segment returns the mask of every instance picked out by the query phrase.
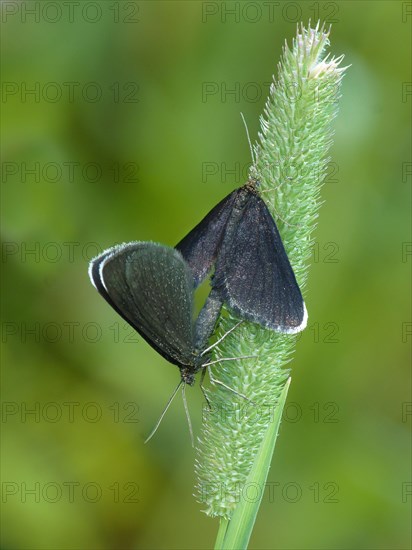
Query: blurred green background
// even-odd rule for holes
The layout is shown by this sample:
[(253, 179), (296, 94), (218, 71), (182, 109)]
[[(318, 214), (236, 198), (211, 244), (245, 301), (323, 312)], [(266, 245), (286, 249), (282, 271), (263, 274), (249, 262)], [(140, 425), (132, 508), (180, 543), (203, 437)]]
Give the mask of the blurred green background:
[[(411, 546), (410, 518), (411, 493), (410, 296), (410, 77), (411, 2), (367, 2), (26, 2), (2, 1), (2, 13), (2, 425), (2, 549), (212, 549), (218, 525), (193, 498), (193, 455), (181, 401), (177, 398), (155, 438), (147, 445), (142, 444), (178, 380), (178, 372), (128, 329), (91, 286), (87, 274), (88, 260), (102, 249), (124, 241), (148, 239), (174, 245), (216, 202), (245, 181), (250, 155), (239, 112), (244, 112), (253, 140), (257, 135), (259, 118), (285, 38), (290, 43), (299, 21), (322, 19), (333, 24), (331, 52), (352, 65), (345, 78), (330, 171), (325, 187), (307, 296), (309, 327), (301, 337), (293, 365), (293, 379), (280, 437), (250, 547), (262, 549), (405, 549)], [(202, 395), (197, 386), (188, 392), (196, 433), (201, 428)]]

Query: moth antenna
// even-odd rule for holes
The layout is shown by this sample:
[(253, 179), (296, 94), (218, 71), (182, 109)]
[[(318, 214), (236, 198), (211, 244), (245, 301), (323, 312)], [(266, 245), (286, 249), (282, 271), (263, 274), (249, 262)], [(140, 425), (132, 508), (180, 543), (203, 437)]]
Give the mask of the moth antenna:
[(252, 145), (248, 129), (246, 121), (244, 116), (242, 112), (240, 114), (242, 118), (245, 128), (249, 145), (251, 155), (253, 164), (253, 166), (256, 166), (256, 159), (255, 159)]
[(186, 384), (183, 384), (182, 390), (182, 394), (183, 402), (185, 410), (189, 428), (190, 435), (191, 439), (192, 447), (194, 447), (194, 439), (192, 425), (188, 406), (186, 398), (185, 391)]
[(161, 422), (172, 402), (180, 387), (183, 383), (183, 380), (181, 380), (169, 399), (160, 417), (155, 426), (149, 435), (144, 442), (146, 444), (153, 436), (157, 430), (160, 425)]
[(237, 323), (230, 329), (218, 340), (210, 346), (204, 350), (202, 351), (201, 356), (202, 356), (215, 347), (222, 341), (233, 331), (244, 321), (242, 320)]

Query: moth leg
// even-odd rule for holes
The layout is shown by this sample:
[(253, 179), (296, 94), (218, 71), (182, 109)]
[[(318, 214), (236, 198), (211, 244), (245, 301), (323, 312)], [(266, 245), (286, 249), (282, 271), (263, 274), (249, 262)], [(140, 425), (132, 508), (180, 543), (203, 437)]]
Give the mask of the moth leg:
[[(207, 367), (204, 367), (202, 370), (201, 374), (200, 383), (200, 388), (204, 396), (206, 401), (210, 411), (212, 408), (208, 397), (206, 393), (203, 385), (207, 369)], [(209, 375), (210, 377), (210, 372)]]
[(241, 397), (247, 401), (255, 405), (257, 404), (255, 403), (242, 393), (238, 392), (229, 386), (225, 384), (219, 380), (215, 379), (209, 371), (209, 377), (212, 384), (220, 385), (221, 386), (235, 394)]

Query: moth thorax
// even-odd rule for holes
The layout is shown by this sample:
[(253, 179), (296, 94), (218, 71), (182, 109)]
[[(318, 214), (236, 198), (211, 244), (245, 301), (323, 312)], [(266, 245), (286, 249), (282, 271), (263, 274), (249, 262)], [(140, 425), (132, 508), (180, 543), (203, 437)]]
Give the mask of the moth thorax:
[(194, 384), (195, 374), (193, 368), (188, 367), (184, 367), (180, 369), (181, 377), (181, 378), (184, 383), (187, 384), (191, 386)]

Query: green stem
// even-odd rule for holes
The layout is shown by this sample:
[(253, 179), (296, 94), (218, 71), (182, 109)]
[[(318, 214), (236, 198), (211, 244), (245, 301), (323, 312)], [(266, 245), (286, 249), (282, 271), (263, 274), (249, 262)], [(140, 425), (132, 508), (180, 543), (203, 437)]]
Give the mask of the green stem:
[(285, 385), (274, 413), (273, 420), (268, 429), (262, 442), (261, 446), (246, 482), (246, 486), (258, 489), (258, 498), (248, 499), (244, 497), (235, 509), (227, 528), (223, 544), (220, 550), (243, 550), (247, 548), (261, 502), (276, 442), (283, 411), (291, 379), (289, 378)]
[(215, 550), (222, 550), (223, 548), (223, 544), (226, 534), (229, 523), (229, 520), (223, 517), (220, 520), (218, 533), (217, 536), (215, 544)]

